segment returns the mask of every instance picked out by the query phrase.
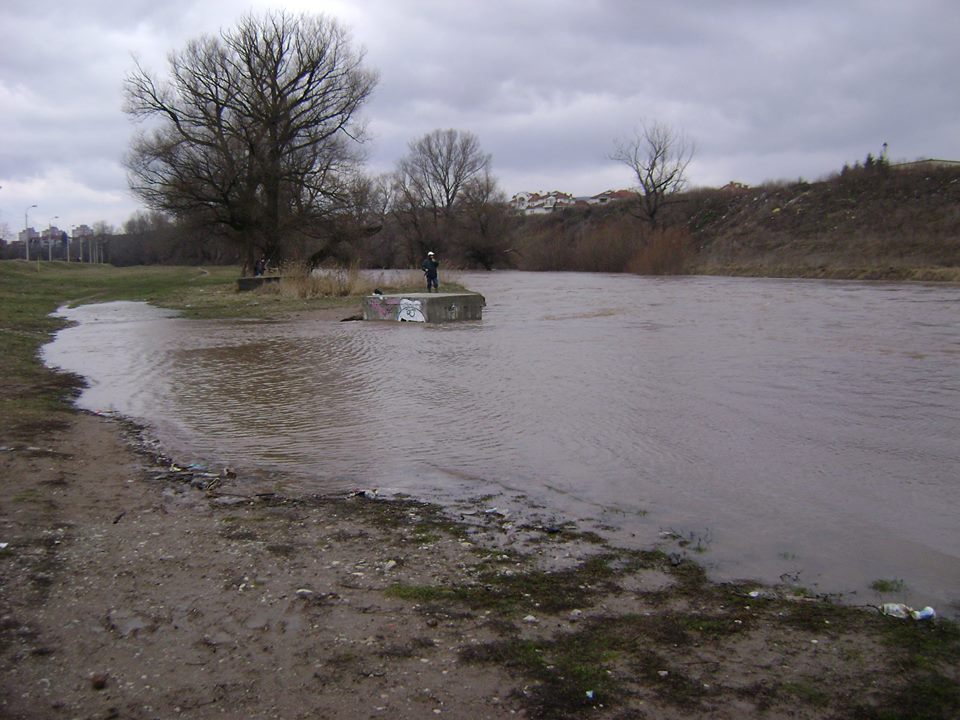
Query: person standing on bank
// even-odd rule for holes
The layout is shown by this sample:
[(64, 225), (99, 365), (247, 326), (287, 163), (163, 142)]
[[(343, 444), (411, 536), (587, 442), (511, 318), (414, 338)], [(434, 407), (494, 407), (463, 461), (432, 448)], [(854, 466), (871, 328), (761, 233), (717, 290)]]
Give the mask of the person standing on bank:
[(431, 250), (421, 265), (426, 279), (428, 294), (432, 287), (434, 291), (439, 292), (438, 285), (438, 273), (437, 269), (439, 264), (434, 254)]

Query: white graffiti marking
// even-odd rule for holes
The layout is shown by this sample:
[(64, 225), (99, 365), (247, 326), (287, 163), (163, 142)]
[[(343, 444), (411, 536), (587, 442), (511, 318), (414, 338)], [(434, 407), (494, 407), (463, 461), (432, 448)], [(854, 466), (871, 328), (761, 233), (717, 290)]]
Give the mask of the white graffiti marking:
[(403, 322), (425, 322), (425, 317), (423, 314), (420, 301), (405, 298), (401, 298), (397, 320)]

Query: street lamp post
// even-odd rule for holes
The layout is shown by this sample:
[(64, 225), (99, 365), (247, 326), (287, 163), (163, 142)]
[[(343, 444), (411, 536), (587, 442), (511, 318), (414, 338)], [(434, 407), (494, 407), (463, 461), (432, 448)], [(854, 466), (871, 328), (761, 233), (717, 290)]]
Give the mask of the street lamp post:
[(29, 261), (29, 242), (30, 238), (28, 217), (29, 209), (38, 207), (37, 204), (33, 204), (25, 209), (25, 238), (26, 256), (26, 260)]
[(52, 220), (59, 219), (59, 216), (53, 216), (48, 222), (48, 262), (52, 262), (52, 249), (53, 245), (52, 226)]

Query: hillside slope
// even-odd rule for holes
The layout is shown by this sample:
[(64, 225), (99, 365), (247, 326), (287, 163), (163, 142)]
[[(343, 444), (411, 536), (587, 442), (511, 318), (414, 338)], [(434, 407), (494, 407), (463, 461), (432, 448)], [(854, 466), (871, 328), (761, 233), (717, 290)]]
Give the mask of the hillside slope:
[(900, 169), (881, 167), (853, 169), (827, 181), (731, 190), (701, 190), (688, 193), (671, 211), (671, 222), (686, 224), (690, 228), (696, 252), (690, 260), (693, 271), (746, 274), (929, 279), (960, 279), (960, 170), (953, 168)]

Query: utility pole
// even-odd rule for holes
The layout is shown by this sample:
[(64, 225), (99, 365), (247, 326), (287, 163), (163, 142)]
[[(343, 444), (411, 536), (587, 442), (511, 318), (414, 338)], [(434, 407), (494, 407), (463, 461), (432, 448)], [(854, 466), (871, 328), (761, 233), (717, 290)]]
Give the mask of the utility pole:
[(38, 207), (37, 204), (34, 204), (25, 209), (25, 238), (26, 256), (26, 260), (29, 261), (29, 247), (30, 237), (28, 217), (29, 209)]

